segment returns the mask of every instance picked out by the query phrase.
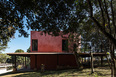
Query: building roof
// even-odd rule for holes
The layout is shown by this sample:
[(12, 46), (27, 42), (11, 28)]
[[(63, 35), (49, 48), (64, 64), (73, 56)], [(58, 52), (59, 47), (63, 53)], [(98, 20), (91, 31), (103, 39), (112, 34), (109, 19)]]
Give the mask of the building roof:
[[(25, 56), (29, 57), (31, 55), (66, 55), (64, 54), (71, 55), (75, 53), (71, 53), (61, 52), (31, 52), (29, 53), (25, 52), (23, 53), (7, 53), (7, 55), (14, 56), (12, 55), (19, 56)], [(91, 56), (90, 53), (79, 53), (78, 52), (79, 56), (84, 57), (90, 57)], [(93, 53), (93, 56), (106, 56), (108, 54), (104, 53)]]

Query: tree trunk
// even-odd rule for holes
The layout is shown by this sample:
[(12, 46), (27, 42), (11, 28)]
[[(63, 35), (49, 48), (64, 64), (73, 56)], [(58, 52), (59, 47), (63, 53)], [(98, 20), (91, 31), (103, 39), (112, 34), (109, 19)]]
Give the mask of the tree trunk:
[(77, 66), (77, 68), (80, 68), (81, 64), (80, 61), (80, 57), (78, 53), (77, 52), (77, 48), (76, 50), (77, 46), (75, 43), (73, 49), (76, 60)]
[(81, 64), (80, 63), (80, 58), (78, 53), (74, 53), (76, 60), (77, 68), (80, 68)]
[(111, 70), (111, 67), (112, 69), (111, 64), (107, 56), (108, 55), (104, 56), (107, 58), (108, 64), (110, 68)]
[(93, 62), (93, 53), (90, 53), (91, 57), (91, 74), (94, 73), (94, 69)]
[(111, 74), (111, 77), (116, 77), (116, 60), (113, 61), (115, 62), (112, 62)]
[(114, 60), (114, 71), (113, 69), (114, 73), (114, 77), (116, 77), (116, 60)]
[(111, 44), (110, 51), (111, 49), (110, 55), (111, 53), (111, 67), (112, 65), (111, 73), (111, 77), (116, 77), (116, 60), (114, 52), (115, 47), (116, 49), (115, 45)]
[(103, 66), (103, 56), (101, 56), (101, 66)]

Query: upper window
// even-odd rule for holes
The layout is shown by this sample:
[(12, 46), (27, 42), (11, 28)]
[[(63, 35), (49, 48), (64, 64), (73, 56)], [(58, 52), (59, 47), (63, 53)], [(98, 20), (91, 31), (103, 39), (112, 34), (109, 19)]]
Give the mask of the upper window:
[(62, 51), (68, 51), (68, 40), (66, 39), (64, 40), (62, 40)]
[(38, 51), (38, 40), (34, 40), (36, 39), (32, 40), (32, 51)]

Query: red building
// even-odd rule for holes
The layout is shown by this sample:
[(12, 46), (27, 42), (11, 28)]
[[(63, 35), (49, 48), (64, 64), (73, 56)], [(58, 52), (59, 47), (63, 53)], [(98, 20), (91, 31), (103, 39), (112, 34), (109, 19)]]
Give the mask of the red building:
[(36, 52), (41, 53), (41, 54), (34, 56), (36, 55), (32, 55), (30, 56), (31, 64), (30, 64), (32, 69), (36, 68), (39, 69), (40, 69), (42, 64), (46, 65), (45, 66), (45, 69), (57, 69), (61, 67), (74, 67), (78, 66), (76, 64), (75, 58), (71, 51), (69, 50), (70, 46), (68, 44), (69, 40), (68, 42), (68, 33), (67, 35), (63, 35), (64, 37), (59, 36), (61, 35), (57, 36), (54, 36), (50, 35), (40, 32), (35, 31), (31, 31), (31, 52), (35, 53)]
[[(70, 42), (68, 38), (69, 36), (69, 34), (65, 35), (64, 34), (63, 36), (61, 31), (59, 36), (55, 36), (49, 35), (46, 33), (46, 34), (41, 31), (42, 32), (35, 31), (31, 31), (31, 48), (30, 46), (31, 52), (29, 53), (7, 53), (8, 55), (15, 56), (15, 63), (14, 65), (16, 69), (16, 56), (21, 56), (30, 57), (30, 68), (33, 69), (41, 69), (43, 66), (41, 65), (44, 65), (44, 68), (46, 70), (51, 70), (67, 68), (75, 68), (77, 66), (74, 54), (73, 53), (73, 48), (72, 48), (74, 43)], [(81, 47), (79, 46), (78, 46), (79, 48), (78, 49)], [(70, 45), (67, 44), (71, 43), (70, 44)], [(26, 65), (26, 60), (25, 63)], [(80, 41), (79, 42), (80, 44)]]
[[(73, 52), (73, 48), (75, 45), (73, 44), (77, 43), (78, 44), (77, 52), (81, 51), (80, 50), (81, 38), (79, 35), (78, 39), (79, 37), (79, 42), (75, 42), (77, 41), (75, 40), (72, 41), (76, 41), (74, 42), (69, 41), (72, 40), (67, 37), (69, 37), (69, 34), (65, 35), (64, 34), (63, 36), (61, 31), (59, 36), (54, 36), (50, 35), (40, 32), (35, 31), (31, 31), (31, 52), (29, 53), (7, 53), (8, 55), (13, 56), (15, 57), (14, 64), (14, 68), (16, 68), (16, 56), (24, 56), (25, 58), (25, 66), (26, 64), (26, 57), (30, 57), (30, 68), (33, 69), (38, 69), (38, 70), (43, 68), (44, 65), (44, 69), (47, 70), (63, 69), (66, 68), (74, 68), (79, 64), (76, 64), (76, 60), (74, 55)], [(101, 57), (106, 56), (106, 53), (79, 53), (79, 56), (84, 57), (91, 57), (92, 64), (91, 65), (93, 64), (93, 56), (99, 56)], [(74, 34), (72, 35), (76, 35), (78, 34)], [(73, 37), (74, 39), (76, 38), (74, 37)], [(101, 63), (102, 65), (102, 60)], [(93, 67), (92, 65), (91, 67)], [(64, 37), (61, 37), (62, 36)]]

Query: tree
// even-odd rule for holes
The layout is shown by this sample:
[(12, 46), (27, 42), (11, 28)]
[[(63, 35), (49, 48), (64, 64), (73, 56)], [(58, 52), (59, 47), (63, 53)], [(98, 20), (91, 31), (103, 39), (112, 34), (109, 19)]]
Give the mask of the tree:
[[(7, 1), (1, 0), (0, 3), (0, 26), (1, 30), (0, 31), (1, 32), (0, 39), (1, 40), (0, 43), (7, 43), (13, 36), (17, 29), (21, 35), (19, 36), (25, 35), (23, 36), (28, 36), (27, 31), (26, 33), (25, 28), (40, 31), (48, 32), (48, 33), (52, 32), (54, 36), (55, 35), (58, 35), (58, 32), (61, 30), (65, 30), (65, 32), (72, 31), (76, 30), (76, 28), (78, 24), (76, 23), (81, 21), (77, 15), (73, 13), (75, 13), (75, 11), (74, 0), (73, 1), (61, 0), (55, 0), (57, 1), (51, 0), (53, 1), (45, 0), (47, 1), (39, 0), (32, 0), (28, 1), (26, 0), (22, 0), (18, 1), (18, 0), (13, 1), (11, 0)], [(81, 18), (83, 18), (83, 12), (79, 11), (77, 12), (81, 13)], [(74, 26), (69, 26), (69, 27), (66, 25), (71, 24)], [(24, 21), (24, 19), (26, 23), (27, 22), (25, 25)], [(2, 41), (5, 39), (5, 42)], [(68, 20), (71, 19), (71, 21)], [(77, 25), (73, 25), (75, 24), (77, 24)]]
[(4, 51), (7, 47), (7, 45), (0, 45), (0, 52)]
[[(25, 19), (27, 23), (26, 26), (29, 30), (30, 27), (32, 30), (42, 31), (46, 33), (47, 32), (48, 34), (52, 33), (52, 35), (58, 35), (61, 30), (65, 30), (64, 34), (65, 33), (68, 33), (72, 31), (75, 32), (77, 24), (79, 24), (76, 22), (81, 22), (82, 20), (77, 18), (80, 18), (75, 14), (73, 14), (77, 11), (75, 11), (74, 0), (72, 1), (63, 0), (59, 0), (53, 1), (55, 0), (49, 1), (50, 0), (45, 1), (41, 0), (29, 0), (31, 1), (23, 0), (19, 0), (21, 1), (15, 0), (17, 1), (1, 1), (0, 5), (3, 7), (0, 10), (0, 12), (3, 12), (0, 14), (1, 22), (1, 29), (6, 29), (7, 32), (0, 31), (6, 35), (2, 35), (0, 36), (5, 38), (1, 38), (1, 40), (6, 39), (8, 39), (9, 37), (5, 37), (10, 35), (10, 37), (10, 39), (14, 34), (17, 29), (21, 35), (27, 36), (27, 34), (24, 29), (25, 26), (24, 25), (23, 20)], [(82, 13), (81, 16), (81, 18), (84, 18), (83, 13), (80, 11), (77, 12)], [(73, 25), (71, 26), (67, 26), (68, 24)], [(3, 43), (2, 40), (1, 43)], [(70, 20), (72, 21), (69, 21)]]
[(25, 51), (21, 49), (20, 49), (18, 49), (14, 52), (17, 53), (21, 53)]
[[(17, 61), (16, 59), (17, 63), (22, 64), (23, 62), (23, 60), (24, 58), (20, 56), (17, 56)], [(21, 49), (18, 49), (14, 52), (17, 53), (23, 53), (25, 51)]]
[[(64, 33), (75, 32), (77, 28), (78, 22), (79, 22), (83, 21), (81, 19), (84, 18), (84, 13), (80, 11), (82, 11), (83, 10), (78, 11), (77, 15), (76, 12), (76, 7), (74, 3), (74, 0), (72, 1), (63, 0), (59, 0), (53, 1), (55, 0), (49, 1), (50, 0), (45, 1), (41, 0), (34, 0), (36, 1), (30, 0), (31, 1), (23, 0), (19, 0), (21, 1), (15, 0), (17, 1), (1, 1), (1, 5), (2, 7), (0, 11), (5, 14), (2, 14), (0, 15), (1, 19), (2, 28), (10, 28), (11, 31), (14, 31), (12, 32), (10, 32), (11, 37), (13, 36), (16, 30), (20, 30), (19, 31), (20, 34), (26, 36), (27, 34), (24, 29), (24, 27), (23, 20), (26, 19), (27, 21), (26, 27), (29, 29), (30, 27), (33, 30), (42, 31), (46, 33), (47, 32), (48, 34), (53, 33), (50, 35), (59, 35), (59, 33), (62, 29), (64, 32)], [(8, 33), (4, 32), (6, 35), (7, 36)], [(80, 13), (80, 16), (78, 16), (78, 13)], [(79, 19), (79, 17), (80, 17), (82, 18)], [(7, 21), (7, 25), (6, 23)], [(4, 37), (3, 35), (2, 37)], [(6, 39), (8, 38), (4, 38)], [(3, 40), (2, 38), (1, 40)], [(8, 26), (5, 26), (6, 25)], [(67, 26), (68, 25), (70, 26)]]
[[(27, 66), (31, 65), (30, 64), (30, 57), (27, 57), (26, 60)], [(28, 54), (29, 53), (31, 52), (30, 47), (27, 49)]]
[(0, 54), (0, 63), (6, 63), (7, 59), (11, 57), (5, 54), (1, 53)]
[(20, 37), (22, 35), (27, 36), (27, 34), (24, 30), (24, 24), (23, 22), (24, 14), (23, 10), (24, 11), (23, 9), (22, 12), (18, 11), (18, 9), (20, 9), (17, 5), (15, 1), (10, 1), (12, 0), (7, 1), (1, 0), (0, 3), (0, 46), (6, 46), (8, 41), (10, 41), (11, 38), (13, 38), (16, 31), (17, 30), (19, 30), (19, 33), (21, 33)]
[(101, 52), (100, 48), (101, 50), (101, 44), (103, 48), (104, 46), (107, 50), (108, 52), (109, 45), (109, 41), (103, 34), (95, 25), (91, 20), (86, 21), (85, 23), (82, 23), (84, 24), (80, 26), (80, 30), (77, 32), (81, 34), (82, 38), (81, 39), (81, 44), (83, 49), (84, 47), (83, 51), (85, 49), (89, 49), (89, 52), (91, 48), (92, 48), (96, 49), (91, 51), (96, 52)]
[(27, 50), (28, 53), (31, 52), (30, 48), (30, 46)]
[[(90, 17), (102, 33), (109, 39), (111, 47), (111, 52), (110, 50), (111, 55), (112, 65), (112, 76), (116, 76), (116, 68), (115, 63), (116, 65), (116, 59), (114, 54), (114, 50), (116, 47), (116, 32), (115, 17), (115, 12), (114, 7), (115, 1), (111, 0), (98, 0), (95, 2), (88, 0), (87, 0), (89, 8), (89, 15)], [(97, 17), (96, 18), (94, 12), (93, 14), (94, 11), (98, 14), (97, 15), (101, 16), (100, 19), (102, 21), (99, 21)], [(97, 10), (94, 10), (94, 8), (97, 7)]]
[[(65, 0), (44, 0), (28, 0), (30, 1), (24, 0), (18, 0), (12, 1), (8, 0), (10, 1), (1, 1), (0, 4), (3, 7), (0, 7), (0, 17), (1, 21), (0, 22), (1, 24), (0, 28), (2, 29), (0, 33), (4, 33), (4, 35), (0, 35), (3, 38), (0, 38), (0, 40), (7, 39), (8, 39), (7, 35), (9, 36), (7, 32), (7, 31), (11, 33), (10, 35), (11, 35), (12, 37), (16, 30), (19, 30), (20, 34), (25, 36), (27, 35), (24, 29), (25, 27), (23, 21), (25, 18), (27, 21), (26, 27), (29, 29), (30, 28), (37, 31), (42, 31), (50, 33), (50, 32), (54, 33), (51, 35), (58, 35), (58, 33), (61, 29), (64, 33), (74, 32), (78, 32), (79, 31), (79, 27), (85, 23), (89, 20), (92, 19), (93, 24), (95, 24), (101, 32), (107, 37), (110, 42), (111, 50), (112, 64), (114, 69), (116, 70), (115, 64), (116, 62), (114, 54), (114, 49), (116, 46), (116, 24), (115, 26), (116, 17), (115, 15), (116, 11), (113, 9), (116, 9), (114, 6), (115, 6), (116, 1), (110, 0), (76, 0), (78, 1), (73, 0), (69, 1)], [(89, 27), (89, 31), (91, 28), (91, 24)], [(3, 28), (6, 31), (4, 32), (3, 32)], [(116, 71), (114, 71), (115, 73), (113, 74), (116, 74)], [(7, 29), (10, 28), (10, 30)], [(86, 29), (86, 26), (85, 27)], [(1, 42), (2, 44), (2, 41)]]

